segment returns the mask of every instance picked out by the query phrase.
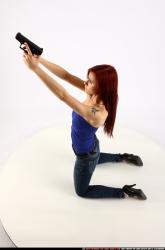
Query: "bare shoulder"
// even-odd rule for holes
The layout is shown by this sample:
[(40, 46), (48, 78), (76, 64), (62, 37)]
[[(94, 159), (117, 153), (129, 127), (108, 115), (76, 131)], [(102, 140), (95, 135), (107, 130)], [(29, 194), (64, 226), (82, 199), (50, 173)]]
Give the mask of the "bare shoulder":
[(81, 102), (71, 95), (66, 91), (65, 90), (65, 94), (64, 94), (62, 99), (61, 100), (67, 104), (70, 107), (77, 113), (81, 116), (90, 124), (94, 127), (98, 128), (104, 124), (106, 112), (105, 107), (100, 105), (96, 105), (88, 101), (88, 99), (87, 99), (83, 102)]
[(90, 113), (89, 117), (91, 117), (91, 120), (88, 121), (91, 125), (97, 128), (100, 128), (98, 127), (103, 126), (108, 115), (108, 114), (107, 110), (106, 110), (104, 105), (99, 106), (93, 105), (87, 105), (89, 112)]

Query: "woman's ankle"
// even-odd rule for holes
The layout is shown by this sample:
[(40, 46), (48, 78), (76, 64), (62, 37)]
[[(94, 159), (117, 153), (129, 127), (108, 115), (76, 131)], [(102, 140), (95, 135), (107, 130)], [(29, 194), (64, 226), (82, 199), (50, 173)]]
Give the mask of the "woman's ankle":
[(124, 192), (124, 196), (125, 198), (129, 198), (129, 195)]

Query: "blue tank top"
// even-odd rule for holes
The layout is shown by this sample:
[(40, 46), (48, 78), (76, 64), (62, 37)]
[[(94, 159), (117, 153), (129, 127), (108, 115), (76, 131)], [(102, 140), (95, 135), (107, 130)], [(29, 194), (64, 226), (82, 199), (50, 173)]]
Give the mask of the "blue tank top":
[(72, 111), (72, 121), (71, 132), (72, 146), (78, 154), (81, 154), (89, 152), (93, 150), (94, 148), (94, 140), (95, 134), (98, 128), (96, 128), (90, 125), (83, 117), (76, 113), (77, 112)]

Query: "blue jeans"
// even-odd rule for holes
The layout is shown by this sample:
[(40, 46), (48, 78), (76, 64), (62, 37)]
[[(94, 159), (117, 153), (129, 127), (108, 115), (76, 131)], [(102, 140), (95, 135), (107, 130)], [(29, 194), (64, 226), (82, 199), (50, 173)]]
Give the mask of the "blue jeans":
[(124, 193), (122, 189), (120, 188), (109, 187), (101, 185), (89, 185), (91, 178), (97, 164), (99, 164), (109, 162), (118, 162), (122, 161), (122, 155), (120, 154), (116, 154), (104, 153), (100, 152), (99, 141), (95, 134), (95, 146), (93, 151), (89, 153), (83, 154), (78, 154), (72, 146), (74, 152), (76, 156), (76, 160), (74, 168), (74, 185), (77, 196), (78, 195), (82, 197), (89, 198), (124, 198)]

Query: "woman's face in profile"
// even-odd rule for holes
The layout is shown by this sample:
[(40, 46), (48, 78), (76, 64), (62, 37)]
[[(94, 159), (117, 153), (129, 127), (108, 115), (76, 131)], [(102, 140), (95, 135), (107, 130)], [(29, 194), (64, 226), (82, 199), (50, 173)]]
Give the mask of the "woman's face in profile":
[(90, 72), (88, 76), (88, 77), (87, 81), (84, 82), (85, 86), (85, 92), (89, 95), (91, 95), (95, 94), (95, 90), (96, 82), (95, 76), (93, 72)]

